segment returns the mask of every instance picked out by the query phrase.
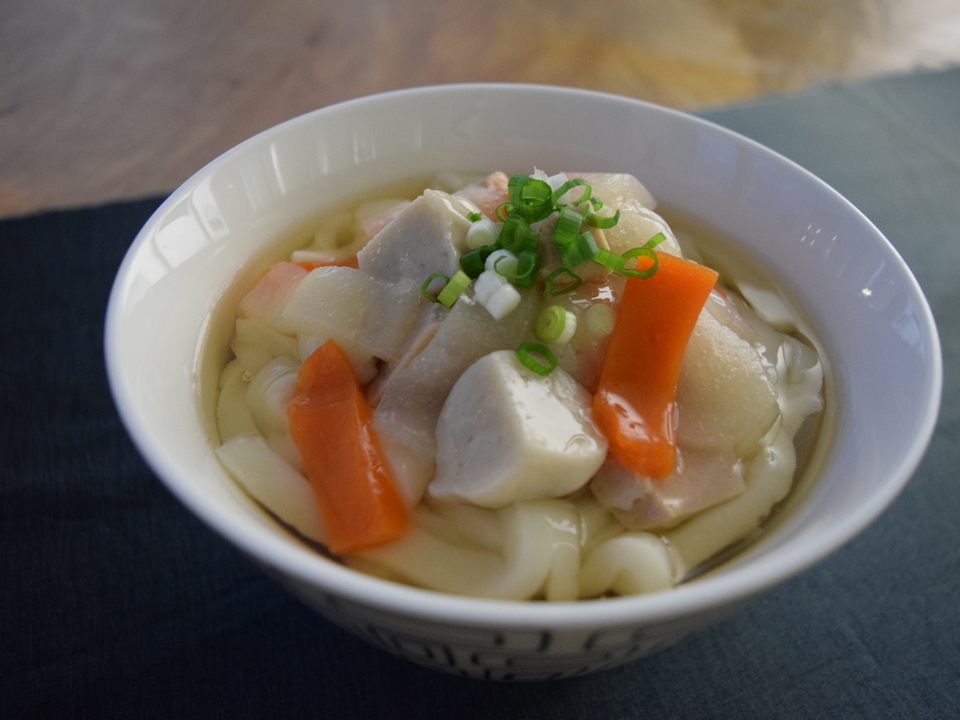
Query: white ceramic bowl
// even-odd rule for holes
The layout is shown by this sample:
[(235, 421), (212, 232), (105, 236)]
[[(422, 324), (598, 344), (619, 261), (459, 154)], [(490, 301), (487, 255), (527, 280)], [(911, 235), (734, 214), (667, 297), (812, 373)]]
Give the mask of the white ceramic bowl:
[[(406, 90), (355, 100), (304, 115), (257, 135), (209, 164), (170, 196), (139, 233), (119, 271), (108, 308), (106, 350), (111, 386), (122, 417), (141, 453), (172, 492), (194, 513), (325, 616), (383, 648), (425, 665), (470, 676), (500, 679), (540, 679), (584, 674), (643, 656), (709, 624), (827, 556), (865, 528), (895, 498), (916, 468), (933, 430), (943, 381), (939, 345), (932, 315), (911, 272), (881, 233), (840, 195), (800, 167), (752, 141), (691, 116), (625, 98), (557, 87), (463, 84)], [(218, 463), (210, 442), (212, 392), (201, 371), (201, 342), (216, 326), (211, 312), (228, 292), (239, 270), (270, 243), (328, 207), (369, 188), (445, 169), (529, 171), (535, 166), (549, 170), (627, 171), (637, 175), (660, 201), (705, 220), (731, 236), (776, 275), (817, 329), (832, 370), (832, 431), (817, 480), (763, 541), (711, 574), (671, 590), (643, 596), (559, 604), (491, 601), (441, 595), (374, 579), (334, 563), (294, 542), (239, 492)]]

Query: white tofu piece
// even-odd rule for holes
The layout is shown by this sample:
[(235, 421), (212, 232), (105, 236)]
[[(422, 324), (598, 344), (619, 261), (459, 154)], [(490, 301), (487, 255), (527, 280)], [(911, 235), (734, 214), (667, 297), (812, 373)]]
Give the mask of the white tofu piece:
[(546, 376), (541, 376), (520, 365), (513, 350), (500, 350), (484, 356), (468, 368), (454, 385), (442, 408), (437, 425), (437, 472), (427, 491), (434, 498), (462, 499), (484, 507), (501, 507), (517, 501), (564, 496), (585, 485), (605, 460), (608, 442), (592, 421), (590, 394), (567, 373), (558, 368)]

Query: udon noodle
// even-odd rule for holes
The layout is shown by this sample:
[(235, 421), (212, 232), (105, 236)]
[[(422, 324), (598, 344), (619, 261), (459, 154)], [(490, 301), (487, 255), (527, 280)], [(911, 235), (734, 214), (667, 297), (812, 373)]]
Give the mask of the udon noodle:
[[(359, 571), (440, 592), (496, 599), (566, 601), (669, 589), (715, 555), (754, 534), (792, 489), (799, 463), (796, 439), (815, 424), (823, 405), (823, 365), (796, 316), (765, 317), (737, 290), (736, 271), (722, 273), (691, 319), (664, 421), (671, 463), (666, 472), (641, 471), (596, 414), (618, 333), (628, 285), (647, 282), (645, 262), (660, 261), (651, 278), (680, 257), (691, 267), (710, 254), (676, 236), (643, 186), (633, 176), (618, 174), (553, 175), (535, 171), (532, 176), (490, 175), (480, 179), (438, 178), (418, 196), (365, 202), (319, 227), (309, 245), (270, 267), (236, 307), (231, 359), (220, 374), (217, 413), (220, 461), (245, 492), (293, 534)], [(372, 437), (406, 521), (390, 538), (339, 550), (330, 543), (331, 519), (312, 453), (305, 454), (292, 406), (303, 399), (306, 361), (334, 343), (348, 363), (364, 408), (361, 434)], [(539, 217), (518, 212), (520, 204), (542, 203)], [(637, 367), (637, 374), (658, 375), (659, 368)], [(568, 249), (575, 237), (587, 255)], [(565, 235), (571, 216), (576, 232)]]

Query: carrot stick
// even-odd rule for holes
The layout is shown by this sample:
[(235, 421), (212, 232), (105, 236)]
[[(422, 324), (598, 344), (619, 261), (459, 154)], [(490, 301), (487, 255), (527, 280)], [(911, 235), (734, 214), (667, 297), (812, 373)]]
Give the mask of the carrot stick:
[(335, 342), (329, 340), (307, 358), (300, 369), (294, 396), (288, 408), (291, 435), (299, 451), (323, 518), (329, 551), (338, 554), (346, 554), (388, 542), (402, 535), (409, 526), (409, 513), (397, 487), (391, 470), (381, 452), (378, 441), (369, 423), (371, 411), (347, 357)]
[(704, 266), (663, 253), (657, 253), (659, 264), (657, 271), (648, 278), (629, 277), (622, 295), (613, 332), (609, 338), (593, 403), (594, 419), (610, 441), (610, 451), (622, 465), (644, 476), (661, 479), (673, 472), (676, 463), (675, 428), (675, 396), (683, 354), (700, 312), (718, 276), (716, 272)]

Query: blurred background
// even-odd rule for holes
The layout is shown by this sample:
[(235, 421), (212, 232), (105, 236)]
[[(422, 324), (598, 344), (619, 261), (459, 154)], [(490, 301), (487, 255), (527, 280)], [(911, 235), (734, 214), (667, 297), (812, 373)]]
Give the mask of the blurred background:
[(695, 110), (873, 76), (960, 64), (960, 0), (340, 0), (1, 0), (0, 5), (0, 217), (168, 192), (207, 162), (244, 139), (276, 123), (321, 106), (373, 92), (425, 84), (473, 81), (513, 81), (570, 85), (623, 94), (682, 109)]

